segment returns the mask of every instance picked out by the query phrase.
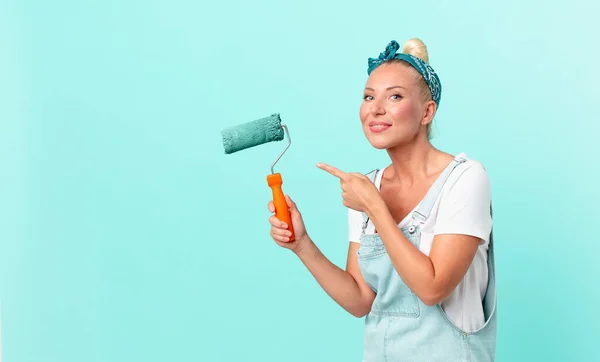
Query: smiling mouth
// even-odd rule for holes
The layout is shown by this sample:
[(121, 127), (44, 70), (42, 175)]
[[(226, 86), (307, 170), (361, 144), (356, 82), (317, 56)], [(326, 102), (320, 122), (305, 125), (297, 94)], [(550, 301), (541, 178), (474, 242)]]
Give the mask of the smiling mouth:
[(390, 128), (391, 126), (391, 124), (383, 122), (370, 122), (369, 125), (369, 130), (372, 132), (377, 133), (382, 132)]

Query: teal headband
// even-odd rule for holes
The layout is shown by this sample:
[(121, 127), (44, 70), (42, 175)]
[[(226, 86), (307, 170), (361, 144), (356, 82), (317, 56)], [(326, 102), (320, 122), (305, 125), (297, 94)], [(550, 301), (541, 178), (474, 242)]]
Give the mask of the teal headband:
[(441, 95), (441, 84), (438, 76), (430, 65), (418, 57), (409, 54), (401, 53), (397, 53), (400, 46), (395, 40), (392, 40), (386, 48), (384, 52), (380, 53), (379, 58), (368, 58), (368, 75), (370, 75), (373, 70), (386, 61), (394, 59), (399, 59), (407, 62), (417, 70), (424, 78), (431, 92), (433, 101), (439, 106)]

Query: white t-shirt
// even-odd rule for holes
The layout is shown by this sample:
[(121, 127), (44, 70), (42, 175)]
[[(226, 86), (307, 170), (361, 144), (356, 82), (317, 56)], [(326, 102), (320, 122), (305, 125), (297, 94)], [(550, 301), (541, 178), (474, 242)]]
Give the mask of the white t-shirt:
[[(459, 155), (467, 160), (456, 167), (447, 180), (432, 209), (429, 217), (421, 227), (421, 235), (420, 249), (425, 255), (429, 255), (434, 236), (438, 234), (465, 234), (479, 237), (481, 241), (473, 261), (462, 281), (458, 285), (452, 293), (441, 303), (442, 308), (457, 327), (467, 332), (476, 330), (484, 325), (484, 315), (482, 301), (485, 294), (488, 280), (487, 259), (487, 253), (492, 225), (492, 220), (490, 212), (491, 188), (488, 174), (480, 162), (469, 159), (464, 152)], [(361, 224), (364, 220), (362, 213), (352, 209), (348, 209), (349, 241), (354, 242), (359, 242), (362, 231)], [(410, 224), (414, 208), (399, 224), (399, 228)], [(379, 171), (375, 180), (375, 185), (379, 189), (384, 168)], [(369, 222), (366, 233), (374, 233), (373, 222)]]

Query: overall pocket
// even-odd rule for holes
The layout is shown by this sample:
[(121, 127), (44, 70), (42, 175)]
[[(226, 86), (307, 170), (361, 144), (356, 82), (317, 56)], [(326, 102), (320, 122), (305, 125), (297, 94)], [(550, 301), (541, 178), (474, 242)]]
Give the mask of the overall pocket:
[[(415, 318), (420, 315), (420, 309), (419, 302), (417, 297), (404, 282), (395, 269), (388, 255), (382, 240), (378, 235), (364, 235), (361, 239), (361, 244), (357, 254), (359, 266), (364, 279), (374, 292), (377, 294), (372, 306), (371, 313), (375, 315), (384, 315)], [(402, 229), (405, 234), (414, 245), (418, 246), (420, 238), (420, 233), (417, 227), (411, 227), (411, 229)]]

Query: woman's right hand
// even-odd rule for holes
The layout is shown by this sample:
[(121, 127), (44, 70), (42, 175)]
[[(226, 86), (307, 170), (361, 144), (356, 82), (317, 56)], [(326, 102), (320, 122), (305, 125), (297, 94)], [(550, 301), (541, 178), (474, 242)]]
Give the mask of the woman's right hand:
[(271, 225), (271, 229), (270, 234), (274, 241), (280, 246), (291, 250), (298, 253), (300, 247), (308, 237), (302, 216), (295, 203), (288, 195), (285, 195), (285, 199), (289, 209), (295, 236), (295, 240), (290, 242), (289, 237), (291, 233), (287, 230), (288, 226), (274, 215), (275, 211), (275, 207), (273, 201), (268, 202), (268, 209), (273, 215), (269, 218), (269, 222)]

